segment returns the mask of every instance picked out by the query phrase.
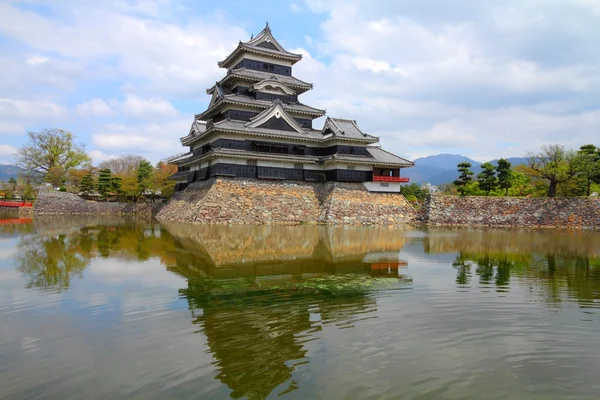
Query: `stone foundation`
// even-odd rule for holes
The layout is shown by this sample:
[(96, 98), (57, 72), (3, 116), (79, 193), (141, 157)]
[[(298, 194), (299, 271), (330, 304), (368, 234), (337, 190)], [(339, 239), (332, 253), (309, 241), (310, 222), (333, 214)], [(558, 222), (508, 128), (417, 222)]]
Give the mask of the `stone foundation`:
[(127, 214), (148, 217), (152, 216), (153, 205), (149, 203), (133, 203), (105, 202), (87, 201), (75, 194), (50, 190), (40, 190), (33, 207), (33, 215), (118, 215)]
[(600, 198), (526, 198), (465, 196), (465, 197), (433, 195), (423, 207), (419, 220), (432, 225), (502, 227), (567, 229), (600, 230)]
[(214, 178), (210, 180), (190, 184), (184, 191), (176, 193), (167, 205), (157, 214), (157, 219), (162, 222), (188, 222), (210, 224), (290, 224), (315, 223), (366, 225), (371, 224), (392, 224), (413, 222), (417, 214), (401, 194), (369, 193), (361, 183), (351, 184), (334, 182), (320, 183), (271, 181), (237, 178)]
[(322, 206), (319, 221), (331, 224), (357, 224), (361, 225), (382, 224), (395, 224), (413, 222), (416, 216), (414, 209), (402, 195), (395, 193), (382, 193), (370, 192), (360, 183), (347, 183), (335, 182)]

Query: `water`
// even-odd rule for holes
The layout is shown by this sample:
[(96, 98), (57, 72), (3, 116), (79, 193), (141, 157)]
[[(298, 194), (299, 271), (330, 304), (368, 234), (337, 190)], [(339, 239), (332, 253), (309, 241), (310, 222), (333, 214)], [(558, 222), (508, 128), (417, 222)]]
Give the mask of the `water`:
[(0, 223), (0, 399), (166, 399), (287, 398), (296, 399), (600, 399), (600, 345), (600, 233), (493, 231), (457, 229), (373, 228), (180, 226), (121, 220), (54, 218), (5, 220)]

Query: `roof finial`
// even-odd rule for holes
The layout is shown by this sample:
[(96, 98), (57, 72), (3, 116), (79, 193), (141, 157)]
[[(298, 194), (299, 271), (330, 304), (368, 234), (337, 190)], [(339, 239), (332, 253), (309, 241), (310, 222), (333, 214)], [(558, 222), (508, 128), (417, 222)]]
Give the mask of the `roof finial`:
[(251, 41), (253, 38), (253, 34), (251, 34)]
[(267, 20), (266, 22), (266, 27), (264, 28), (269, 29), (270, 29), (269, 26), (269, 24)]

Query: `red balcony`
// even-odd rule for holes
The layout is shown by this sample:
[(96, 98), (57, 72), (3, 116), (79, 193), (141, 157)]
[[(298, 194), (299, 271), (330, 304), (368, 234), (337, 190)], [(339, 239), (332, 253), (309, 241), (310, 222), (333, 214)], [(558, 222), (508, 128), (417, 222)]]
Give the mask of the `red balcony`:
[(378, 182), (389, 182), (402, 183), (406, 183), (410, 182), (408, 177), (404, 177), (384, 176), (373, 176), (373, 181)]

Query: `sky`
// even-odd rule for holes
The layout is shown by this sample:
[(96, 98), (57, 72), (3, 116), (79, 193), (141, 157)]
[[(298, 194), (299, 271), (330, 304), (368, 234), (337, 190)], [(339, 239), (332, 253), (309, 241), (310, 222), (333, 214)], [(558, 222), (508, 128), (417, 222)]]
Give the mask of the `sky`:
[[(204, 92), (227, 72), (217, 66), (239, 43), (262, 30), (267, 20), (275, 37), (288, 51), (303, 53), (303, 59), (292, 69), (295, 77), (314, 84), (313, 90), (300, 96), (302, 103), (327, 110), (328, 116), (355, 119), (363, 131), (380, 137), (382, 147), (411, 159), (439, 153), (459, 153), (479, 161), (524, 155), (550, 142), (573, 148), (589, 143), (600, 144), (600, 0), (334, 0), (253, 1), (121, 0), (0, 0), (0, 163), (11, 163), (17, 148), (27, 142), (27, 132), (51, 128), (69, 129), (84, 146), (95, 164), (122, 154), (139, 154), (154, 162), (185, 151), (178, 139), (188, 133), (195, 114), (204, 111), (211, 97)], [(319, 118), (314, 125), (321, 128), (324, 118)]]

